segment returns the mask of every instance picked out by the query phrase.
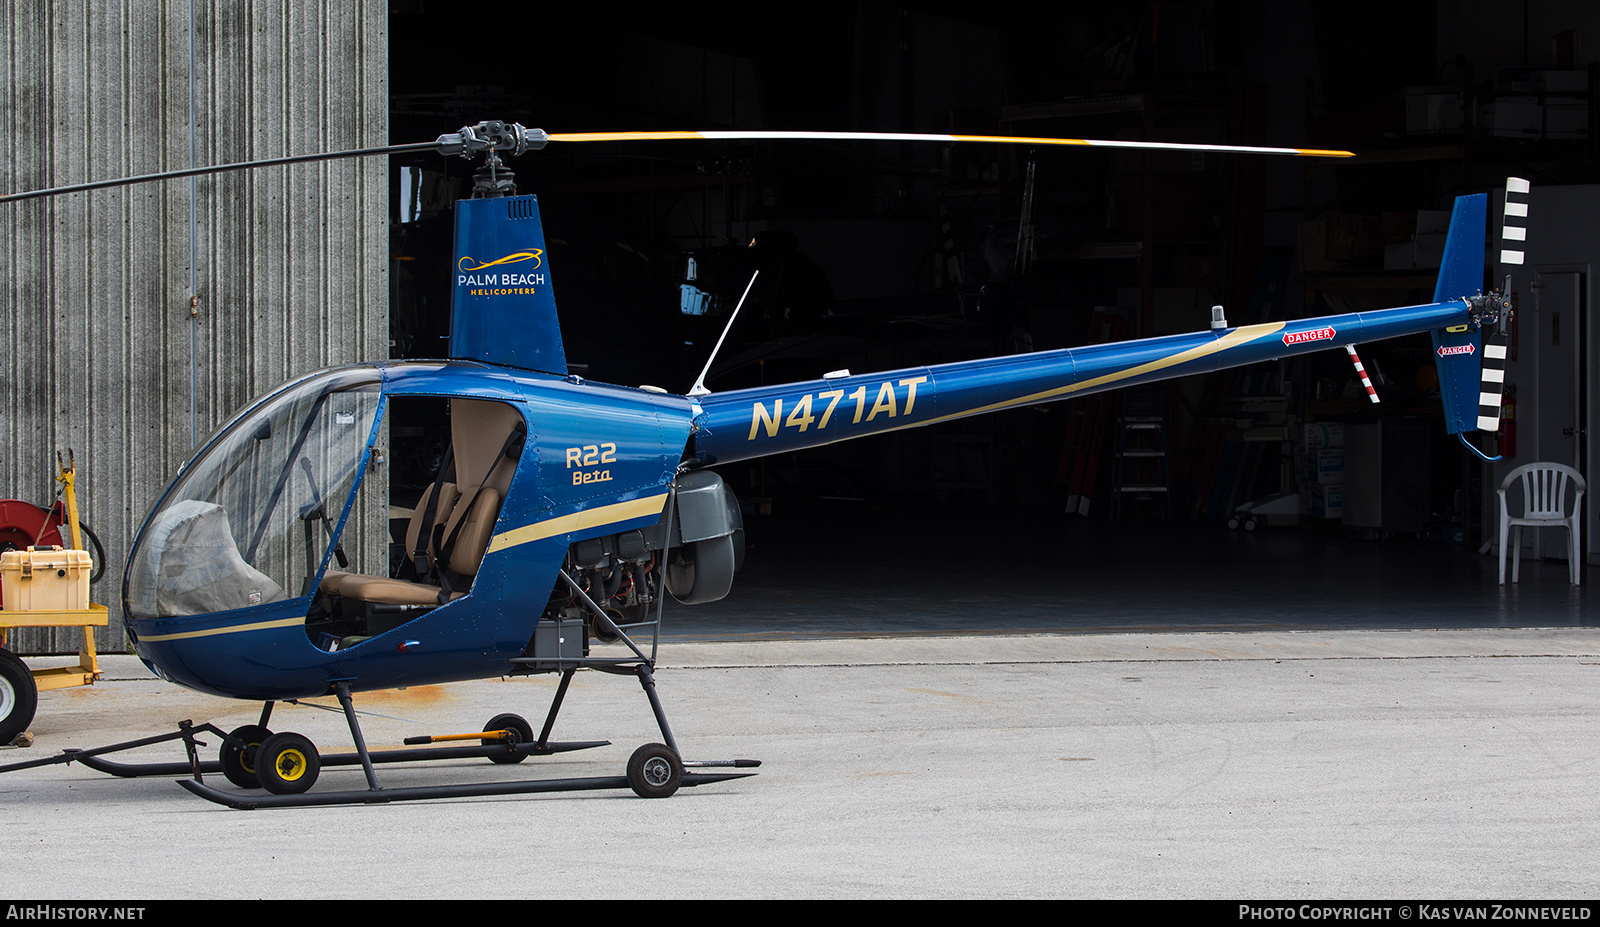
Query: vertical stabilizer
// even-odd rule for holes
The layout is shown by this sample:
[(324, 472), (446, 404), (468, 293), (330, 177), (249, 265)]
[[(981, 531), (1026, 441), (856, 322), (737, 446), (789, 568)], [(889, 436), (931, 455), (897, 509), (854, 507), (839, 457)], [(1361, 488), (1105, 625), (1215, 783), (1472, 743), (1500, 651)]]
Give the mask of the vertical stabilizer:
[(564, 375), (567, 369), (536, 196), (526, 195), (460, 200), (455, 205), (455, 260), (451, 312), (451, 357), (508, 365)]
[(1434, 303), (1473, 297), (1482, 291), (1485, 265), (1484, 258), (1488, 198), (1487, 193), (1457, 197), (1447, 237), (1444, 254), (1434, 296)]
[[(1477, 326), (1462, 325), (1432, 331), (1432, 341), (1447, 432), (1454, 434), (1477, 429), (1479, 416), (1480, 373), (1483, 347), (1482, 332)], [(1485, 261), (1484, 256), (1488, 198), (1486, 194), (1457, 197), (1434, 295), (1435, 303), (1459, 301), (1478, 297), (1483, 291)]]

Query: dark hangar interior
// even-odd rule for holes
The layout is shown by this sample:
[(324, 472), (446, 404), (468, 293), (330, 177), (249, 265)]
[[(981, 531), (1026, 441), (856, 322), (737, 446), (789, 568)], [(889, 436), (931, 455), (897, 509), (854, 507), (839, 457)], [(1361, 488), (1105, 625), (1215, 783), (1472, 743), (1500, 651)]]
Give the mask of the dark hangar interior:
[[(1405, 4), (1199, 0), (1050, 5), (828, 2), (797, 5), (506, 5), (485, 17), (429, 0), (390, 3), (390, 141), (415, 142), (490, 117), (559, 132), (744, 128), (1046, 136), (1353, 149), (1351, 161), (1013, 145), (876, 142), (639, 142), (546, 150), (511, 162), (521, 192), (539, 195), (569, 364), (589, 379), (686, 391), (705, 362), (752, 270), (764, 271), (709, 373), (712, 390), (813, 378), (840, 367), (862, 372), (1204, 329), (1219, 304), (1234, 325), (1429, 302), (1452, 198), (1499, 191), (1512, 174), (1583, 199), (1600, 187), (1596, 139), (1600, 10), (1575, 2)], [(755, 556), (724, 611), (771, 610), (821, 572), (871, 591), (885, 572), (903, 571), (932, 603), (977, 587), (994, 601), (1062, 603), (1061, 586), (1087, 589), (1079, 608), (1097, 626), (1124, 627), (1092, 590), (1185, 589), (1186, 577), (1219, 575), (1266, 589), (1271, 572), (1324, 588), (1403, 581), (1492, 589), (1495, 488), (1509, 466), (1538, 459), (1568, 460), (1587, 473), (1600, 339), (1591, 309), (1589, 265), (1560, 257), (1542, 272), (1575, 275), (1561, 360), (1572, 394), (1558, 402), (1530, 366), (1513, 385), (1514, 429), (1477, 445), (1504, 463), (1484, 466), (1444, 433), (1427, 335), (1359, 347), (1382, 403), (1374, 405), (1341, 350), (853, 441), (725, 469), (744, 506)], [(391, 174), (393, 357), (437, 357), (447, 351), (450, 203), (471, 189), (469, 163), (396, 156)], [(1533, 340), (1541, 279), (1515, 280), (1524, 339)], [(1230, 612), (1215, 623), (1294, 621), (1298, 609), (1280, 604)], [(1522, 581), (1566, 596), (1564, 563), (1541, 575), (1536, 564)], [(1580, 603), (1565, 601), (1527, 621), (1589, 621)], [(1593, 227), (1558, 230), (1591, 257), (1600, 253), (1600, 233)], [(1346, 443), (1378, 442), (1359, 468)], [(1372, 604), (1372, 623), (1413, 620)], [(411, 456), (424, 483), (429, 450)]]

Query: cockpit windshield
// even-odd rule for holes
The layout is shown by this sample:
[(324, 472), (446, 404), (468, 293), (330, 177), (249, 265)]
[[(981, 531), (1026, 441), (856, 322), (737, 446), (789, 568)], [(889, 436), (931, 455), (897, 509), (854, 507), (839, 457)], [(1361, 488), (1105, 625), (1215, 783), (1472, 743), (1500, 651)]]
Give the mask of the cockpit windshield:
[(220, 431), (203, 454), (188, 465), (150, 519), (130, 555), (126, 599), (129, 613), (142, 619), (238, 609), (308, 594), (359, 473), (380, 406), (381, 382), (377, 368), (363, 367), (331, 370), (308, 376), (252, 407)]

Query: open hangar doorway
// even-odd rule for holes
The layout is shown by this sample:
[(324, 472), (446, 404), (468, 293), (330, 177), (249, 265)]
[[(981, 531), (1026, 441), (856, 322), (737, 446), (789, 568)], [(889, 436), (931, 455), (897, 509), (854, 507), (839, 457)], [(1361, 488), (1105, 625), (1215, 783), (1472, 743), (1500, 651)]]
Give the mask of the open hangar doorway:
[[(664, 143), (577, 154), (546, 151), (511, 164), (522, 192), (539, 194), (570, 361), (584, 377), (682, 392), (693, 382), (754, 268), (772, 271), (742, 311), (707, 380), (713, 390), (807, 378), (843, 368), (861, 372), (1203, 328), (1219, 303), (1233, 324), (1429, 301), (1428, 224), (1459, 193), (1487, 191), (1515, 165), (1500, 148), (1481, 158), (1412, 156), (1438, 135), (1408, 135), (1404, 89), (1447, 77), (1473, 93), (1438, 40), (1443, 13), (1384, 13), (1386, 41), (1436, 53), (1378, 56), (1358, 77), (1333, 52), (1339, 28), (1324, 3), (1275, 5), (1264, 23), (1210, 2), (1163, 5), (1162, 29), (1152, 30), (1146, 4), (1113, 4), (1091, 14), (841, 3), (811, 7), (803, 18), (743, 9), (689, 19), (657, 12), (502, 11), (502, 26), (539, 53), (476, 58), (470, 76), (429, 49), (471, 42), (477, 30), (437, 5), (415, 1), (391, 6), (391, 132), (396, 140), (426, 137), (489, 117), (560, 131), (779, 127), (1174, 139), (1381, 148), (1385, 155), (1345, 167), (1310, 167), (1232, 158), (875, 143)], [(1064, 626), (1203, 624), (1394, 622), (1560, 623), (1584, 618), (1540, 616), (1525, 569), (1520, 604), (1506, 605), (1478, 548), (1492, 519), (1487, 471), (1442, 433), (1426, 337), (1360, 347), (1385, 403), (1373, 408), (1343, 351), (1173, 382), (1157, 389), (1021, 409), (754, 462), (723, 474), (745, 504), (755, 564), (770, 552), (784, 563), (764, 592), (758, 570), (712, 611), (733, 617), (841, 581), (846, 595), (811, 611), (852, 613), (911, 588), (945, 589), (971, 622), (1018, 612), (1004, 603), (1030, 600)], [(395, 356), (437, 356), (445, 332), (449, 202), (470, 184), (465, 168), (431, 159), (395, 163)], [(1461, 601), (1471, 616), (1370, 607), (1300, 609), (1293, 583)], [(1158, 415), (1162, 462), (1136, 464), (1130, 418)], [(1290, 493), (1298, 510), (1264, 513), (1253, 532), (1226, 528), (1241, 505)], [(1369, 464), (1356, 487), (1342, 480), (1341, 438), (1353, 435)], [(1593, 156), (1556, 143), (1535, 155), (1565, 163)], [(1215, 594), (1166, 599), (1178, 590), (1215, 588)]]

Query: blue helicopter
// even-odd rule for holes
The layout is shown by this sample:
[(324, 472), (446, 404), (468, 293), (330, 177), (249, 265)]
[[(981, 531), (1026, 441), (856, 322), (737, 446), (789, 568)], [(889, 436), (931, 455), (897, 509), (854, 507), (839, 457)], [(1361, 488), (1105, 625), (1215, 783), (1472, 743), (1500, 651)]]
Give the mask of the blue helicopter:
[[(668, 724), (652, 678), (664, 600), (694, 605), (724, 598), (744, 557), (739, 501), (710, 467), (879, 433), (1415, 333), (1431, 332), (1448, 432), (1495, 431), (1511, 301), (1483, 289), (1487, 195), (1458, 197), (1432, 303), (1377, 311), (1231, 327), (1216, 309), (1211, 328), (1187, 334), (865, 374), (840, 371), (813, 380), (714, 393), (699, 379), (687, 394), (587, 381), (567, 369), (537, 197), (519, 194), (499, 155), (517, 155), (552, 143), (667, 138), (839, 138), (1076, 145), (1329, 156), (1348, 152), (1060, 139), (870, 133), (594, 133), (558, 135), (489, 121), (427, 143), (306, 158), (432, 150), (482, 159), (473, 199), (457, 202), (450, 359), (378, 362), (314, 371), (263, 396), (215, 432), (158, 499), (129, 551), (123, 586), (123, 619), (139, 658), (163, 679), (205, 692), (264, 703), (259, 723), (228, 731), (186, 723), (173, 735), (4, 768), (74, 761), (123, 776), (194, 772), (182, 785), (202, 797), (236, 808), (391, 801), (625, 786), (646, 797), (664, 797), (682, 787), (749, 775), (755, 760), (684, 761)], [(502, 763), (603, 744), (551, 742), (552, 728), (574, 673), (581, 669), (634, 676), (646, 695), (663, 738), (634, 752), (625, 776), (381, 789), (375, 763), (471, 755)], [(407, 741), (414, 749), (368, 750), (353, 702), (353, 692), (535, 673), (560, 673), (560, 682), (540, 731), (516, 714), (498, 715), (479, 732)], [(346, 549), (364, 550), (363, 533), (389, 531), (384, 446), (397, 410), (434, 408), (446, 404), (451, 447), (404, 525), (404, 555), (397, 564), (351, 566)], [(356, 753), (323, 757), (309, 738), (269, 728), (274, 703), (330, 695), (340, 700)], [(100, 755), (165, 738), (186, 741), (187, 764), (117, 764)], [(321, 767), (361, 764), (368, 789), (311, 794)], [(222, 738), (218, 760), (200, 762), (194, 735), (205, 730)], [(1527, 183), (1508, 183), (1507, 215), (1526, 215)], [(215, 770), (246, 792), (217, 789), (202, 780)]]

